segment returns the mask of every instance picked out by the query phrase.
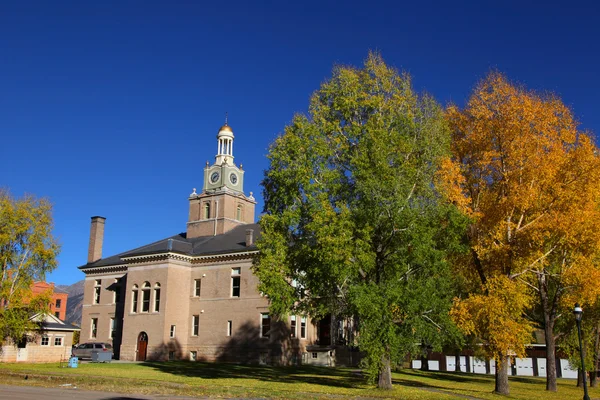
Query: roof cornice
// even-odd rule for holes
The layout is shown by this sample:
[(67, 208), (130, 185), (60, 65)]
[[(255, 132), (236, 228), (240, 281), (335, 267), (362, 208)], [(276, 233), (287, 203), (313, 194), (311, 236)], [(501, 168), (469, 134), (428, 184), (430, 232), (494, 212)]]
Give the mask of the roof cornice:
[(128, 264), (133, 264), (143, 262), (163, 260), (174, 260), (188, 262), (192, 264), (204, 263), (212, 261), (217, 261), (233, 259), (251, 258), (258, 253), (258, 250), (251, 250), (242, 252), (213, 254), (193, 256), (185, 255), (178, 253), (171, 252), (150, 254), (125, 257), (121, 258)]
[(124, 272), (127, 270), (127, 266), (122, 264), (118, 264), (114, 265), (102, 266), (97, 267), (93, 267), (83, 268), (81, 269), (86, 275), (91, 274), (103, 273), (103, 274), (107, 273), (118, 272)]
[(170, 260), (181, 261), (193, 264), (203, 264), (212, 262), (236, 260), (251, 259), (260, 251), (257, 250), (251, 250), (239, 252), (201, 255), (195, 256), (191, 256), (173, 252), (158, 253), (141, 255), (126, 257), (122, 257), (123, 264), (83, 268), (83, 272), (89, 275), (103, 273), (123, 272), (127, 271), (128, 265), (132, 265), (157, 261)]

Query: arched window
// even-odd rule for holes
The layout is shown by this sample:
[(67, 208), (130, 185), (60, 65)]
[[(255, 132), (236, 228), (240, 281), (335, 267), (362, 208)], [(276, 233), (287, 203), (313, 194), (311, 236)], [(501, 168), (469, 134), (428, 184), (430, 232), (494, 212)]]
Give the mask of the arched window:
[(238, 205), (237, 207), (236, 214), (236, 220), (241, 221), (242, 219), (242, 213), (243, 209), (242, 205)]
[(209, 202), (205, 202), (203, 208), (203, 215), (204, 219), (209, 219), (210, 217), (210, 204)]
[(142, 312), (149, 312), (150, 306), (150, 283), (145, 281), (142, 287)]
[(132, 290), (132, 310), (131, 308), (132, 313), (137, 313), (138, 305), (138, 285), (136, 284), (134, 284)]
[(153, 311), (155, 312), (159, 312), (160, 308), (160, 283), (156, 283), (154, 289), (154, 307)]

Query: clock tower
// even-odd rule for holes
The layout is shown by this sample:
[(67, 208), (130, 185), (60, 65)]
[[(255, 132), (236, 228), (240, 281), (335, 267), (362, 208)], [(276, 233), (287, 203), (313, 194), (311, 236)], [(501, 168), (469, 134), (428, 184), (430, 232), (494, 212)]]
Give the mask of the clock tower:
[(243, 191), (244, 171), (234, 163), (233, 148), (234, 134), (226, 119), (225, 125), (220, 128), (217, 137), (217, 152), (214, 165), (205, 164), (204, 172), (204, 182), (202, 192), (198, 194), (195, 189), (189, 198), (190, 204), (189, 217), (187, 225), (187, 238), (191, 238), (203, 236), (210, 236), (224, 233), (239, 225), (254, 223), (255, 200), (251, 191), (249, 196), (245, 195)]

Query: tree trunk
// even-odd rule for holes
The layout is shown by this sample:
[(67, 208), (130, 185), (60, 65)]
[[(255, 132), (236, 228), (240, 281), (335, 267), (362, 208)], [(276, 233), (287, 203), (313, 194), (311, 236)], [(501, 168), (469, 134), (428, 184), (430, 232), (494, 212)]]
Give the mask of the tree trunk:
[(545, 317), (545, 321), (544, 332), (546, 344), (546, 372), (547, 376), (546, 381), (546, 390), (556, 392), (557, 390), (557, 382), (556, 359), (556, 351), (555, 340), (553, 330), (554, 322)]
[(548, 287), (546, 277), (543, 273), (538, 276), (538, 285), (541, 303), (543, 312), (544, 332), (546, 344), (546, 390), (549, 391), (556, 392), (557, 390), (556, 351), (555, 340), (553, 331), (556, 315), (554, 306), (557, 299), (555, 295), (553, 299), (553, 303), (551, 306), (548, 295)]
[(423, 371), (429, 371), (428, 360), (427, 356), (421, 355), (421, 366), (420, 370)]
[(594, 329), (594, 341), (593, 358), (592, 369), (590, 372), (590, 387), (597, 387), (598, 378), (598, 360), (599, 356), (600, 336), (600, 323), (597, 323)]
[(393, 388), (392, 384), (390, 359), (389, 355), (382, 355), (382, 364), (381, 368), (379, 372), (378, 383), (378, 388), (385, 389), (389, 390)]
[(508, 372), (508, 357), (504, 354), (500, 359), (496, 360), (495, 381), (495, 393), (505, 395), (509, 395)]

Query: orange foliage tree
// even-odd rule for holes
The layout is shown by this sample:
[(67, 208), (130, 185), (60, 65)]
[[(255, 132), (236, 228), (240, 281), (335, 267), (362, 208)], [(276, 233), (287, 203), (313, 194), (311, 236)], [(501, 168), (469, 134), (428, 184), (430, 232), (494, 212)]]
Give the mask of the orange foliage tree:
[[(555, 322), (564, 307), (576, 297), (581, 302), (597, 298), (599, 287), (593, 284), (600, 275), (593, 261), (600, 243), (600, 214), (597, 200), (600, 196), (600, 165), (596, 147), (588, 135), (579, 131), (571, 111), (555, 96), (538, 94), (512, 84), (500, 73), (492, 73), (476, 86), (465, 108), (461, 110), (454, 106), (448, 107), (447, 116), (453, 133), (452, 159), (447, 161), (439, 180), (446, 193), (473, 220), (468, 232), (472, 252), (467, 260), (462, 260), (462, 270), (467, 276), (478, 277), (484, 287), (492, 277), (501, 276), (524, 283), (539, 300), (540, 323), (544, 329), (547, 348), (547, 390), (556, 391)], [(497, 367), (496, 386), (499, 392), (508, 394), (508, 379)], [(508, 320), (497, 319), (495, 323), (503, 324), (519, 316), (513, 313)], [(506, 352), (495, 357), (506, 357)], [(475, 323), (493, 323), (482, 320)], [(490, 327), (490, 333), (499, 330)]]
[[(486, 280), (479, 293), (475, 293), (463, 300), (456, 299), (450, 314), (454, 322), (460, 327), (464, 334), (471, 335), (483, 341), (482, 353), (496, 361), (496, 370), (499, 374), (507, 373), (508, 361), (506, 355), (510, 352), (520, 357), (525, 357), (525, 344), (530, 341), (533, 327), (530, 321), (523, 316), (523, 311), (532, 304), (532, 297), (522, 288), (524, 284), (503, 275), (495, 275)], [(502, 388), (497, 385), (503, 382), (498, 379), (495, 391), (501, 392)]]

